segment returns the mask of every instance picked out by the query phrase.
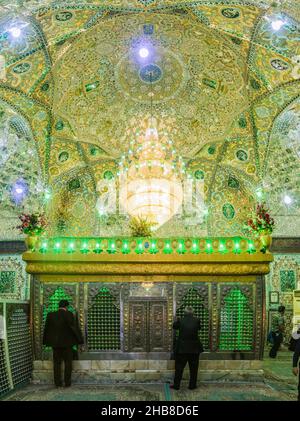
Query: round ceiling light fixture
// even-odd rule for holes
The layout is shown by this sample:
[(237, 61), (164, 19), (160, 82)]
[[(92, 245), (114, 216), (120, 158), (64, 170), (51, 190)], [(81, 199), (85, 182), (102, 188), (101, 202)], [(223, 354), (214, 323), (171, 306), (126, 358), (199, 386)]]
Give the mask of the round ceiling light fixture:
[(283, 198), (284, 203), (288, 206), (292, 204), (293, 200), (289, 195), (285, 194)]
[(18, 27), (13, 27), (9, 29), (9, 31), (14, 38), (19, 38), (22, 32), (20, 28)]
[(28, 193), (28, 186), (24, 180), (20, 179), (16, 181), (12, 187), (11, 192), (12, 200), (17, 204), (21, 203), (24, 200)]
[(281, 28), (284, 24), (284, 21), (283, 21), (279, 19), (271, 22), (271, 27), (272, 25), (273, 30), (277, 31), (281, 29)]
[(140, 48), (139, 53), (139, 54), (141, 58), (145, 58), (149, 56), (149, 50), (147, 48), (144, 47)]

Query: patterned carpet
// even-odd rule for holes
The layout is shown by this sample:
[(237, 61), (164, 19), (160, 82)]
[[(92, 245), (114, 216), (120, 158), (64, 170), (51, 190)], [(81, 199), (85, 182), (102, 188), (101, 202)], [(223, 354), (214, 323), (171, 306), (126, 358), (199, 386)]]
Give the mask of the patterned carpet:
[(18, 391), (13, 393), (2, 400), (11, 401), (165, 401), (165, 389), (164, 384), (130, 385), (123, 384), (121, 385), (107, 385), (103, 386), (85, 385), (75, 385), (68, 388), (56, 388), (52, 386), (43, 386), (29, 385)]
[(297, 396), (296, 390), (295, 386), (273, 381), (274, 382), (252, 384), (248, 383), (233, 384), (211, 383), (201, 383), (197, 389), (192, 391), (188, 389), (186, 384), (183, 383), (181, 390), (177, 391), (170, 389), (168, 384), (148, 384), (100, 386), (73, 386), (69, 388), (56, 388), (49, 386), (43, 386), (29, 385), (18, 391), (14, 392), (2, 400), (11, 401), (295, 401)]

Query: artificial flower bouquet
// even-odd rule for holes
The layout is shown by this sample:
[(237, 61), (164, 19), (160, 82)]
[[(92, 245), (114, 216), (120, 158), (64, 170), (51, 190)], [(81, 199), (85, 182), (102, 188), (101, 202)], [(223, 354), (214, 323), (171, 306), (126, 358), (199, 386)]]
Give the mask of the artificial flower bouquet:
[(20, 232), (29, 235), (39, 235), (43, 233), (44, 232), (47, 225), (44, 215), (39, 213), (27, 214), (24, 213), (19, 216), (20, 222), (21, 220), (21, 225), (17, 226)]

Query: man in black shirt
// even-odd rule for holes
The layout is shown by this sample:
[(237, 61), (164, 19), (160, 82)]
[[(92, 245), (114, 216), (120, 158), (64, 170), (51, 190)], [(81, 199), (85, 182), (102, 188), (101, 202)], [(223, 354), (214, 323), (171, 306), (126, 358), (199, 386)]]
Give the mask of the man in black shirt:
[(48, 313), (45, 325), (43, 341), (44, 345), (49, 346), (53, 348), (53, 358), (54, 380), (55, 385), (58, 387), (62, 387), (61, 370), (61, 364), (64, 360), (65, 368), (64, 374), (65, 386), (67, 387), (71, 386), (71, 378), (73, 353), (72, 346), (84, 343), (83, 342), (83, 338), (78, 324), (72, 313), (66, 309), (70, 303), (66, 300), (61, 300), (59, 303), (59, 309), (55, 312)]
[(179, 334), (175, 348), (175, 374), (174, 383), (171, 388), (179, 390), (184, 369), (188, 361), (190, 373), (189, 389), (195, 389), (197, 386), (197, 378), (199, 362), (199, 356), (202, 351), (203, 353), (203, 347), (199, 339), (198, 334), (201, 327), (199, 319), (194, 316), (194, 310), (190, 307), (185, 308), (185, 315), (181, 320), (177, 319), (173, 325), (173, 329), (179, 329)]
[(296, 377), (298, 375), (299, 378), (298, 383), (298, 401), (300, 401), (300, 376), (298, 363), (300, 355), (300, 339), (298, 339), (296, 345), (295, 350), (293, 356), (293, 373)]

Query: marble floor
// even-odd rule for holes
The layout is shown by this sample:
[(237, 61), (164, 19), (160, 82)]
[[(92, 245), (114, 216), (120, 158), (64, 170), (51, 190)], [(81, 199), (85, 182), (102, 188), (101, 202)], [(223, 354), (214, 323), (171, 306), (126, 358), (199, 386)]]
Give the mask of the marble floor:
[(243, 382), (238, 383), (226, 382), (200, 382), (198, 388), (192, 391), (187, 388), (187, 383), (183, 382), (180, 390), (176, 391), (170, 388), (168, 383), (131, 384), (99, 385), (75, 385), (69, 388), (57, 388), (47, 385), (28, 385), (15, 391), (3, 398), (3, 400), (10, 401), (170, 401), (168, 402), (177, 401), (295, 401), (297, 398), (297, 379), (292, 373), (290, 359), (282, 359), (272, 360), (268, 358), (264, 360), (264, 381), (255, 383)]

